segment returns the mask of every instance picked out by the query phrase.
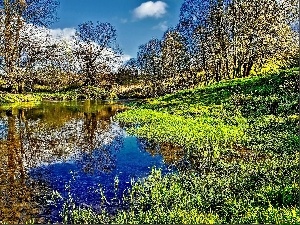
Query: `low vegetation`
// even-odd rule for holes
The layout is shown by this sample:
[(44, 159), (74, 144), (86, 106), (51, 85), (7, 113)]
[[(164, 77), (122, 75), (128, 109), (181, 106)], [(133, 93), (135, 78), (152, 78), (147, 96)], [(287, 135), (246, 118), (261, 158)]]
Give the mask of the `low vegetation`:
[(298, 71), (292, 70), (286, 70), (276, 74), (269, 74), (265, 76), (231, 80), (217, 83), (210, 86), (187, 90), (150, 100), (146, 103), (138, 103), (133, 105), (131, 110), (119, 114), (114, 118), (126, 127), (128, 132), (156, 143), (171, 143), (182, 148), (186, 154), (177, 164), (178, 171), (164, 175), (157, 169), (153, 168), (149, 176), (134, 183), (121, 200), (123, 207), (112, 214), (104, 208), (96, 212), (87, 208), (79, 208), (74, 205), (70, 213), (66, 214), (64, 222), (71, 223), (126, 223), (131, 224), (146, 223), (167, 224), (174, 223), (195, 224), (230, 223), (239, 224), (256, 223), (273, 223), (300, 224), (299, 202), (300, 198), (299, 173), (299, 137), (297, 133), (297, 123), (299, 123), (299, 115), (297, 109), (299, 88), (297, 83)]
[(91, 86), (86, 86), (74, 89), (58, 91), (56, 92), (48, 91), (30, 92), (26, 94), (16, 94), (4, 93), (0, 94), (0, 104), (7, 103), (30, 102), (37, 102), (45, 100), (60, 101), (83, 100), (89, 99), (92, 100), (113, 100), (119, 97), (112, 91), (108, 91), (102, 88), (95, 87)]

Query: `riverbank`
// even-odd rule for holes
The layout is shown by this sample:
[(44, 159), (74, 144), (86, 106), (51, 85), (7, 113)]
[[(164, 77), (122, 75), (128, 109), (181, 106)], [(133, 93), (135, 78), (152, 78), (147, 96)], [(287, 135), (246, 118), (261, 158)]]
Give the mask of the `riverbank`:
[(64, 223), (119, 223), (123, 224), (140, 223), (154, 223), (159, 224), (181, 223), (185, 224), (200, 223), (212, 224), (217, 223), (300, 223), (299, 196), (300, 191), (299, 178), (299, 139), (297, 126), (299, 122), (298, 103), (299, 88), (298, 83), (299, 70), (286, 70), (279, 73), (256, 77), (226, 81), (197, 89), (181, 91), (175, 94), (164, 96), (150, 101), (146, 104), (136, 104), (132, 109), (119, 114), (114, 118), (126, 127), (127, 132), (157, 143), (170, 143), (183, 149), (186, 156), (176, 163), (180, 172), (163, 176), (159, 170), (153, 169), (149, 176), (135, 183), (127, 195), (121, 200), (127, 204), (126, 209), (121, 209), (113, 215), (108, 214), (105, 210), (95, 212), (87, 208), (75, 208), (65, 219)]
[(70, 90), (65, 90), (53, 92), (47, 91), (40, 91), (30, 92), (22, 94), (16, 94), (8, 93), (4, 92), (0, 93), (0, 104), (9, 103), (13, 103), (32, 102), (30, 103), (39, 102), (44, 100), (51, 101), (63, 101), (86, 100), (88, 99), (93, 100), (106, 100), (129, 99), (143, 99), (147, 97), (151, 97), (146, 93), (151, 92), (146, 87), (145, 91), (141, 85), (126, 85), (118, 87), (114, 87), (110, 90), (106, 90), (101, 88), (90, 86), (77, 88)]
[(115, 99), (118, 97), (112, 93), (99, 88), (93, 87), (83, 87), (85, 88), (80, 88), (72, 90), (53, 92), (33, 92), (22, 94), (1, 93), (0, 96), (0, 103), (6, 103), (35, 102), (39, 102), (43, 100), (64, 101), (80, 100), (91, 99), (97, 99), (101, 100), (106, 99)]

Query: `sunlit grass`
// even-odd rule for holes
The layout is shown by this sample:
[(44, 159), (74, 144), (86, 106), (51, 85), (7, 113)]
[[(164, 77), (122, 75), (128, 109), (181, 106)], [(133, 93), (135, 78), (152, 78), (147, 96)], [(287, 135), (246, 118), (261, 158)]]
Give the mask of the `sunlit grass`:
[(299, 140), (298, 131), (299, 115), (297, 106), (299, 89), (297, 78), (298, 74), (292, 70), (260, 76), (221, 82), (205, 87), (181, 91), (174, 94), (150, 100), (143, 104), (139, 103), (133, 105), (132, 109), (117, 115), (115, 119), (121, 123), (129, 133), (156, 143), (170, 143), (181, 147), (185, 153), (185, 160), (191, 165), (180, 168), (178, 172), (162, 175), (161, 170), (153, 169), (146, 178), (136, 181), (128, 192), (121, 200), (127, 207), (111, 214), (104, 210), (100, 211), (95, 211), (74, 206), (72, 211), (64, 222), (70, 223), (155, 224), (197, 224), (201, 223), (210, 224), (228, 224), (271, 223), (300, 224), (299, 194), (300, 190), (299, 181)]

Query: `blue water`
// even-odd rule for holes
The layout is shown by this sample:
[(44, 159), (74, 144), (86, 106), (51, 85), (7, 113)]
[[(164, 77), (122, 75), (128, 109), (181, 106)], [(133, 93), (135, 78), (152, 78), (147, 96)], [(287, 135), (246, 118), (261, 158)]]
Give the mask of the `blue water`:
[(1, 120), (0, 121), (0, 140), (2, 140), (7, 139), (8, 127), (7, 123), (5, 121)]
[(34, 180), (46, 183), (51, 189), (58, 192), (63, 197), (52, 201), (43, 216), (47, 218), (52, 222), (61, 222), (60, 213), (62, 210), (62, 203), (68, 199), (68, 193), (78, 206), (88, 206), (98, 210), (100, 203), (99, 185), (101, 185), (107, 198), (110, 199), (115, 196), (114, 187), (114, 181), (117, 177), (119, 181), (117, 195), (120, 199), (125, 190), (130, 187), (132, 179), (136, 180), (144, 177), (148, 175), (152, 167), (161, 168), (164, 174), (172, 169), (164, 164), (162, 156), (158, 155), (153, 156), (146, 152), (143, 145), (140, 140), (135, 137), (124, 135), (102, 149), (96, 149), (90, 154), (83, 153), (75, 160), (70, 160), (63, 162), (40, 166), (31, 170), (29, 174)]
[[(6, 206), (0, 203), (0, 212), (3, 207), (7, 213), (6, 217), (15, 221), (28, 221), (21, 218), (24, 214), (29, 218), (40, 217), (42, 221), (53, 223), (62, 222), (61, 212), (63, 211), (63, 205), (71, 200), (79, 207), (90, 207), (97, 211), (104, 207), (113, 214), (116, 209), (126, 207), (126, 203), (119, 202), (122, 197), (131, 186), (131, 181), (146, 177), (153, 167), (161, 168), (163, 173), (173, 171), (173, 168), (168, 168), (156, 147), (135, 137), (127, 136), (125, 132), (117, 123), (113, 122), (113, 116), (120, 110), (125, 110), (121, 104), (107, 104), (100, 102), (87, 101), (77, 102), (43, 102), (32, 107), (16, 108), (12, 107), (7, 111), (8, 106), (0, 111), (0, 129), (1, 153), (7, 157), (1, 157), (1, 174), (0, 178), (1, 190), (9, 192), (13, 186), (15, 193), (24, 193), (24, 195), (16, 196), (0, 196), (5, 201), (11, 204), (19, 205), (20, 207), (7, 210)], [(109, 203), (102, 204), (100, 190), (100, 185)], [(158, 153), (152, 157), (147, 148)], [(118, 178), (118, 188), (115, 192), (114, 182)]]

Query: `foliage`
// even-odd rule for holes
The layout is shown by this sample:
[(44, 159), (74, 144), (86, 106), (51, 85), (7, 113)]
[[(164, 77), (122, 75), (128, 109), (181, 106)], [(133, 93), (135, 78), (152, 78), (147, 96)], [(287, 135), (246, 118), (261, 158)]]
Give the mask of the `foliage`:
[(112, 72), (121, 62), (121, 52), (116, 43), (116, 30), (110, 23), (88, 22), (80, 24), (75, 35), (69, 39), (58, 38), (45, 27), (56, 20), (56, 10), (59, 2), (55, 0), (32, 0), (28, 1), (20, 0), (16, 1), (4, 0), (0, 0), (0, 72), (5, 83), (1, 87), (2, 91), (13, 93), (23, 93), (26, 91), (34, 91), (35, 85), (44, 86), (49, 86), (51, 91), (62, 91), (62, 89), (73, 87), (79, 87), (83, 85), (96, 87), (111, 86), (113, 78)]
[(83, 87), (71, 90), (65, 91), (53, 92), (49, 92), (46, 86), (46, 90), (42, 92), (36, 92), (25, 94), (14, 94), (4, 93), (0, 94), (0, 103), (6, 103), (27, 102), (33, 102), (45, 100), (65, 101), (76, 100), (83, 100), (87, 99), (96, 100), (117, 99), (118, 97), (114, 92), (110, 92), (103, 89), (91, 86), (83, 86)]
[(287, 1), (257, 0), (253, 1), (241, 0), (216, 0), (212, 1), (194, 0), (185, 0), (181, 6), (179, 24), (174, 28), (169, 28), (164, 35), (162, 40), (152, 39), (145, 44), (140, 46), (137, 57), (140, 73), (150, 80), (153, 97), (162, 95), (187, 88), (192, 88), (197, 84), (210, 84), (216, 81), (261, 74), (268, 72), (277, 72), (281, 68), (286, 68), (295, 64), (295, 60), (299, 47), (297, 43), (299, 38), (293, 28), (299, 11), (293, 1)]
[(147, 77), (151, 84), (151, 89), (152, 87), (151, 93), (153, 96), (157, 95), (158, 85), (158, 81), (160, 80), (161, 60), (161, 48), (162, 48), (160, 40), (153, 38), (145, 44), (139, 46), (139, 50), (137, 54), (137, 62), (143, 74)]
[(24, 80), (26, 80), (27, 71), (38, 58), (43, 58), (44, 50), (41, 50), (44, 43), (39, 39), (38, 43), (30, 36), (34, 36), (40, 32), (38, 32), (28, 29), (29, 24), (33, 27), (41, 25), (44, 27), (52, 23), (56, 18), (55, 13), (59, 2), (55, 0), (32, 0), (28, 1), (20, 0), (16, 1), (6, 0), (1, 0), (0, 3), (0, 51), (3, 52), (0, 56), (0, 67), (4, 75), (4, 77), (11, 92), (23, 92)]
[(136, 83), (138, 83), (139, 78), (137, 60), (134, 58), (129, 59), (129, 60), (119, 67), (117, 72), (115, 75), (115, 82), (120, 85), (128, 85)]

